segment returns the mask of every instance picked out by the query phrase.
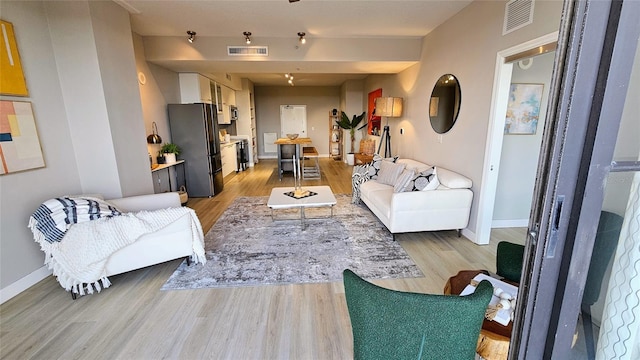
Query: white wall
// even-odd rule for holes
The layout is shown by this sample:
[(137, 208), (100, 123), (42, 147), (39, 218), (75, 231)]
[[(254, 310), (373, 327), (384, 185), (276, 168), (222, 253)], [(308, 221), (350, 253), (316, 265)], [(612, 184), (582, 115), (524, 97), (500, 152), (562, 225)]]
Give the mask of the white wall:
[(255, 86), (255, 100), (258, 152), (259, 157), (277, 157), (276, 153), (264, 153), (263, 134), (273, 132), (280, 134), (280, 105), (306, 105), (307, 113), (307, 123), (308, 133), (319, 154), (327, 156), (329, 152), (329, 111), (339, 108), (340, 100), (340, 87), (307, 87), (299, 86), (295, 87), (287, 86), (275, 87)]
[[(478, 210), (483, 169), (484, 153), (488, 131), (496, 54), (500, 51), (521, 43), (558, 30), (562, 6), (562, 1), (550, 1), (536, 2), (534, 23), (504, 36), (502, 30), (505, 1), (475, 1), (433, 31), (424, 38), (420, 63), (396, 75), (368, 77), (365, 83), (365, 94), (382, 86), (384, 96), (401, 96), (405, 98), (404, 113), (400, 119), (389, 121), (392, 138), (393, 154), (415, 159), (456, 171), (472, 179), (474, 196), (469, 225), (464, 234), (474, 240), (477, 226)], [(441, 144), (436, 132), (432, 130), (428, 117), (428, 107), (431, 91), (437, 79), (445, 73), (454, 74), (460, 82), (462, 97), (460, 113), (457, 122), (449, 132), (443, 135)], [(400, 127), (405, 129), (404, 136), (399, 134)]]
[[(142, 37), (134, 33), (133, 36), (133, 42), (137, 72), (143, 74), (145, 80), (144, 84), (138, 83), (142, 107), (142, 113), (144, 121), (145, 134), (149, 135), (152, 134), (152, 125), (155, 121), (158, 133), (164, 142), (171, 142), (167, 108), (167, 104), (174, 103), (180, 103), (179, 78), (177, 73), (155, 65), (146, 62)], [(154, 164), (156, 161), (156, 157), (162, 145), (160, 144), (147, 144), (147, 152), (152, 156)]]
[(534, 135), (504, 135), (493, 218), (495, 227), (527, 226), (530, 212), (540, 149), (545, 121), (549, 90), (555, 53), (552, 52), (534, 57), (530, 69), (521, 69), (516, 63), (513, 67), (511, 83), (544, 84), (537, 130)]
[[(340, 89), (341, 95), (340, 108), (338, 109), (344, 111), (347, 116), (352, 120), (354, 115), (358, 116), (364, 111), (366, 111), (366, 106), (363, 108), (364, 100), (364, 94), (363, 89), (364, 85), (364, 81), (360, 80), (351, 80), (344, 82)], [(349, 153), (351, 150), (351, 142), (350, 131), (343, 130), (343, 154)], [(366, 127), (363, 129), (355, 132), (355, 140), (354, 151), (359, 152), (359, 142), (366, 134)], [(366, 116), (360, 124), (362, 127), (367, 121)], [(346, 161), (346, 156), (342, 159)]]

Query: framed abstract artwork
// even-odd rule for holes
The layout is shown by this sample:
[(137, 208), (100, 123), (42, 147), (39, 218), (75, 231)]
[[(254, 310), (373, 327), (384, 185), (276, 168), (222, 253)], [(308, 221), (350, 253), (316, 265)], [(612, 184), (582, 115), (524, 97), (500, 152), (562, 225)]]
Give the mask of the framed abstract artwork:
[(17, 45), (14, 34), (13, 25), (9, 22), (0, 20), (0, 37), (2, 44), (0, 47), (0, 75), (0, 94), (4, 95), (19, 96), (28, 96), (28, 92), (21, 63)]
[(367, 121), (368, 119), (367, 133), (370, 135), (379, 135), (381, 127), (381, 117), (375, 114), (375, 99), (382, 96), (382, 88), (380, 88), (370, 92), (368, 95), (368, 116)]
[(10, 101), (2, 100), (0, 103), (0, 175), (12, 173), (31, 169), (44, 167), (45, 165), (34, 117), (31, 102), (19, 101)]
[(536, 133), (540, 112), (541, 103), (544, 84), (527, 84), (511, 83), (504, 130), (504, 134), (516, 134), (531, 135)]

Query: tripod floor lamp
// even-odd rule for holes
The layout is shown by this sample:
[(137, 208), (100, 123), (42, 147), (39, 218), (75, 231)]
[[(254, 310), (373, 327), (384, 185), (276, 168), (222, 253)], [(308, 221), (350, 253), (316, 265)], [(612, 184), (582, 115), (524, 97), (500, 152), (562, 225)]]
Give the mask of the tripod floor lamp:
[(391, 137), (389, 132), (388, 117), (400, 117), (402, 113), (403, 102), (403, 98), (395, 97), (380, 97), (375, 99), (375, 114), (382, 117), (382, 116), (387, 117), (387, 121), (384, 127), (377, 153), (379, 154), (384, 140), (385, 146), (385, 157), (391, 157)]

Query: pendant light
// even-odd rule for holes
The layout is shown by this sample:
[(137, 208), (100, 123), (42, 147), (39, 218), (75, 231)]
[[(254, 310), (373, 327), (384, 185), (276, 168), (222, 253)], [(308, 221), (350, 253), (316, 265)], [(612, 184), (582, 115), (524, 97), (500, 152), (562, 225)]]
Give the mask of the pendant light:
[(158, 135), (157, 130), (157, 126), (155, 122), (152, 122), (152, 134), (147, 137), (147, 143), (152, 144), (161, 144), (162, 142), (162, 138)]

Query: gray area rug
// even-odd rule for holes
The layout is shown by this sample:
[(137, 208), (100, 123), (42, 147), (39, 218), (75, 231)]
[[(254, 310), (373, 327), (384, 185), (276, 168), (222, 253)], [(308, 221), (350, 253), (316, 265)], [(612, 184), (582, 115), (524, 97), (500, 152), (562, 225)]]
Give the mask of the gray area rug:
[(270, 210), (266, 205), (268, 197), (240, 197), (224, 212), (205, 237), (205, 247), (207, 263), (188, 266), (183, 262), (163, 286), (161, 290), (167, 290), (284, 284), (312, 283), (342, 281), (342, 271), (347, 268), (368, 279), (423, 277), (422, 273), (404, 250), (386, 229), (364, 205), (354, 205), (350, 203), (351, 195), (337, 194), (332, 219), (329, 208), (311, 208), (305, 210), (306, 216), (319, 219), (307, 219), (305, 231), (301, 229), (299, 210), (278, 210), (274, 212), (276, 219), (272, 219)]

